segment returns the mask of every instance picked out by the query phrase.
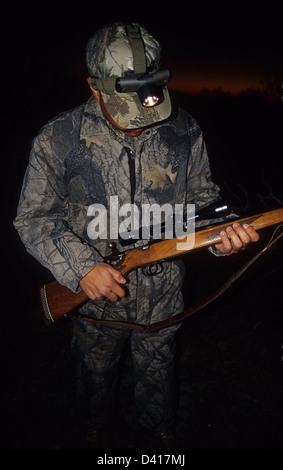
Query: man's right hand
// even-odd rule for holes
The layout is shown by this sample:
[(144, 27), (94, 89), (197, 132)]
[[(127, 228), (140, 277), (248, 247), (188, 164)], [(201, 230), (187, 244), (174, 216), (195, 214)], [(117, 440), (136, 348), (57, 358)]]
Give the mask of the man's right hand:
[(114, 268), (112, 266), (102, 262), (90, 271), (85, 277), (81, 279), (80, 284), (82, 289), (88, 297), (92, 300), (103, 300), (105, 297), (112, 301), (116, 301), (125, 295), (125, 291), (120, 284), (124, 284), (128, 281), (121, 275), (121, 273)]

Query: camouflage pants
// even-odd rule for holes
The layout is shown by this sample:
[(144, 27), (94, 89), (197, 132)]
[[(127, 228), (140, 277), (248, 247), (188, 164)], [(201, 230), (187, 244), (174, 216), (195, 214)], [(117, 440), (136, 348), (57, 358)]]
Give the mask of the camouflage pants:
[[(152, 430), (163, 430), (170, 424), (173, 418), (175, 409), (175, 392), (174, 369), (175, 346), (174, 337), (180, 325), (175, 325), (153, 332), (142, 332), (119, 327), (105, 326), (99, 326), (76, 319), (73, 323), (73, 335), (72, 346), (73, 352), (78, 361), (77, 373), (78, 371), (77, 384), (79, 412), (85, 421), (92, 422), (95, 427), (102, 427), (112, 418), (116, 404), (115, 399), (119, 363), (126, 341), (130, 342), (133, 367), (136, 412), (139, 425)], [(98, 303), (94, 309), (95, 302), (90, 302), (87, 309), (98, 318), (122, 320), (144, 324), (163, 320), (183, 310), (182, 291), (182, 279), (178, 263), (170, 263), (159, 279), (147, 278), (140, 272), (132, 273), (130, 280), (131, 287), (129, 298), (123, 298), (120, 305), (107, 301), (102, 305)]]

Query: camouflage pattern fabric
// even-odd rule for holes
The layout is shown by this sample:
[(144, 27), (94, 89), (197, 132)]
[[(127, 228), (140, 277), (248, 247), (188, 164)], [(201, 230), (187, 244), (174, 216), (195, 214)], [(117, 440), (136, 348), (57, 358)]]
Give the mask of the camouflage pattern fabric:
[(203, 138), (198, 125), (189, 114), (181, 110), (175, 120), (146, 129), (137, 137), (129, 137), (118, 131), (105, 121), (97, 102), (92, 96), (87, 103), (59, 116), (44, 126), (33, 142), (30, 159), (23, 183), (17, 214), (14, 224), (28, 252), (49, 269), (57, 280), (76, 292), (81, 279), (110, 252), (106, 240), (90, 240), (87, 233), (88, 225), (92, 218), (87, 216), (88, 207), (95, 203), (103, 204), (108, 210), (110, 196), (117, 195), (119, 200), (119, 206), (131, 202), (128, 155), (126, 149), (131, 149), (135, 158), (135, 168), (136, 186), (134, 202), (140, 210), (142, 204), (196, 204), (196, 208), (207, 205), (219, 198), (219, 188), (212, 182), (207, 154)]
[[(134, 71), (133, 56), (126, 30), (125, 25), (121, 23), (115, 23), (101, 27), (90, 39), (86, 48), (86, 59), (88, 70), (91, 76), (100, 77), (110, 77), (112, 76), (123, 77), (127, 71)], [(139, 27), (144, 45), (146, 60), (147, 71), (156, 72), (161, 67), (161, 47), (154, 37), (142, 26), (134, 24)]]
[[(87, 425), (99, 428), (111, 423), (117, 414), (119, 403), (116, 396), (117, 376), (118, 368), (122, 353), (125, 347), (125, 341), (130, 340), (133, 369), (136, 412), (138, 424), (144, 428), (155, 430), (165, 430), (173, 420), (175, 407), (174, 364), (175, 351), (174, 336), (180, 325), (176, 325), (153, 333), (144, 333), (126, 329), (106, 326), (99, 327), (82, 321), (74, 320), (74, 332), (72, 344), (73, 353), (78, 360), (77, 375), (77, 389), (80, 419)], [(183, 273), (183, 263), (167, 263), (163, 272), (155, 277), (147, 277), (139, 270), (131, 273), (130, 277), (131, 295), (117, 304), (107, 301), (100, 306), (100, 314), (95, 316), (105, 319), (125, 320), (125, 316), (130, 321), (142, 324), (150, 322), (160, 321), (183, 309), (182, 292), (180, 280)]]
[[(134, 72), (133, 54), (124, 24), (116, 23), (101, 27), (94, 36), (89, 40), (86, 50), (86, 60), (90, 76), (99, 78), (104, 77), (124, 77), (128, 71)], [(152, 108), (145, 108), (140, 102), (137, 93), (119, 93), (115, 91), (102, 92), (102, 97), (112, 117), (117, 124), (124, 128), (131, 129), (144, 127), (167, 119), (170, 115), (172, 110), (170, 98), (167, 87), (163, 86), (164, 101), (158, 105)], [(147, 73), (158, 71), (161, 65), (161, 48), (159, 44), (149, 33), (146, 29), (138, 25), (136, 25), (140, 30), (145, 52)]]
[[(86, 230), (91, 219), (86, 215), (90, 204), (99, 203), (109, 209), (109, 197), (117, 194), (120, 205), (131, 202), (131, 190), (129, 179), (128, 148), (135, 158), (135, 186), (134, 203), (140, 208), (143, 203), (154, 204), (180, 204), (195, 203), (197, 207), (206, 205), (219, 198), (219, 188), (212, 182), (205, 145), (198, 125), (188, 113), (179, 110), (176, 119), (144, 130), (139, 137), (130, 137), (116, 130), (106, 122), (96, 101), (92, 96), (87, 103), (59, 116), (47, 124), (34, 140), (19, 203), (17, 216), (14, 223), (28, 252), (53, 273), (54, 277), (62, 284), (77, 292), (79, 288), (79, 281), (110, 252), (106, 240), (90, 240)], [(140, 423), (152, 429), (162, 429), (172, 417), (172, 389), (168, 381), (171, 376), (174, 353), (173, 337), (178, 326), (149, 334), (125, 331), (120, 328), (98, 327), (76, 320), (74, 327), (73, 349), (80, 362), (80, 394), (85, 397), (85, 391), (90, 399), (84, 402), (92, 406), (93, 419), (96, 420), (97, 404), (107, 405), (109, 389), (113, 390), (115, 379), (113, 369), (118, 359), (125, 337), (131, 335), (131, 340), (135, 372), (136, 396)], [(164, 263), (163, 272), (153, 277), (146, 277), (140, 269), (129, 274), (128, 295), (115, 304), (108, 301), (89, 301), (82, 309), (83, 313), (98, 318), (114, 318), (146, 324), (164, 319), (181, 311), (183, 307), (181, 291), (183, 279), (183, 268), (180, 262)]]

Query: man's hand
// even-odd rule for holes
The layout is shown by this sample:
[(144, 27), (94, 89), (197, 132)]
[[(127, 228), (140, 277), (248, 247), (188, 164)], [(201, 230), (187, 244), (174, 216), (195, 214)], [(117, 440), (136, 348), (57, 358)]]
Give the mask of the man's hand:
[(226, 231), (222, 231), (220, 234), (222, 241), (223, 242), (215, 245), (218, 250), (223, 254), (230, 255), (238, 252), (245, 249), (251, 242), (257, 242), (259, 239), (259, 234), (249, 225), (245, 223), (242, 227), (239, 223), (235, 223), (231, 226), (227, 227)]
[(105, 297), (112, 301), (116, 301), (117, 300), (125, 295), (125, 290), (119, 284), (126, 284), (126, 280), (121, 274), (121, 273), (108, 264), (102, 262), (90, 271), (85, 277), (81, 279), (80, 284), (82, 289), (91, 300), (103, 300)]

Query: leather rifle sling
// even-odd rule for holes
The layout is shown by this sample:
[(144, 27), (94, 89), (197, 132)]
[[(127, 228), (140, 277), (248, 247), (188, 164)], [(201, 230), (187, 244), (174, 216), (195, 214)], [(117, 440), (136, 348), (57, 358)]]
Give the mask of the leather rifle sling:
[(117, 327), (129, 328), (143, 332), (155, 331), (172, 325), (181, 322), (193, 314), (199, 311), (211, 303), (223, 294), (227, 289), (231, 287), (234, 282), (239, 279), (244, 272), (262, 255), (267, 252), (269, 248), (283, 236), (283, 231), (278, 236), (277, 232), (283, 228), (283, 225), (278, 225), (274, 231), (267, 245), (261, 250), (247, 263), (235, 274), (230, 278), (217, 290), (214, 293), (203, 300), (180, 313), (173, 316), (165, 320), (147, 325), (143, 325), (121, 321), (109, 320), (100, 320), (74, 313), (70, 316), (76, 318), (92, 323), (100, 325), (109, 325)]

